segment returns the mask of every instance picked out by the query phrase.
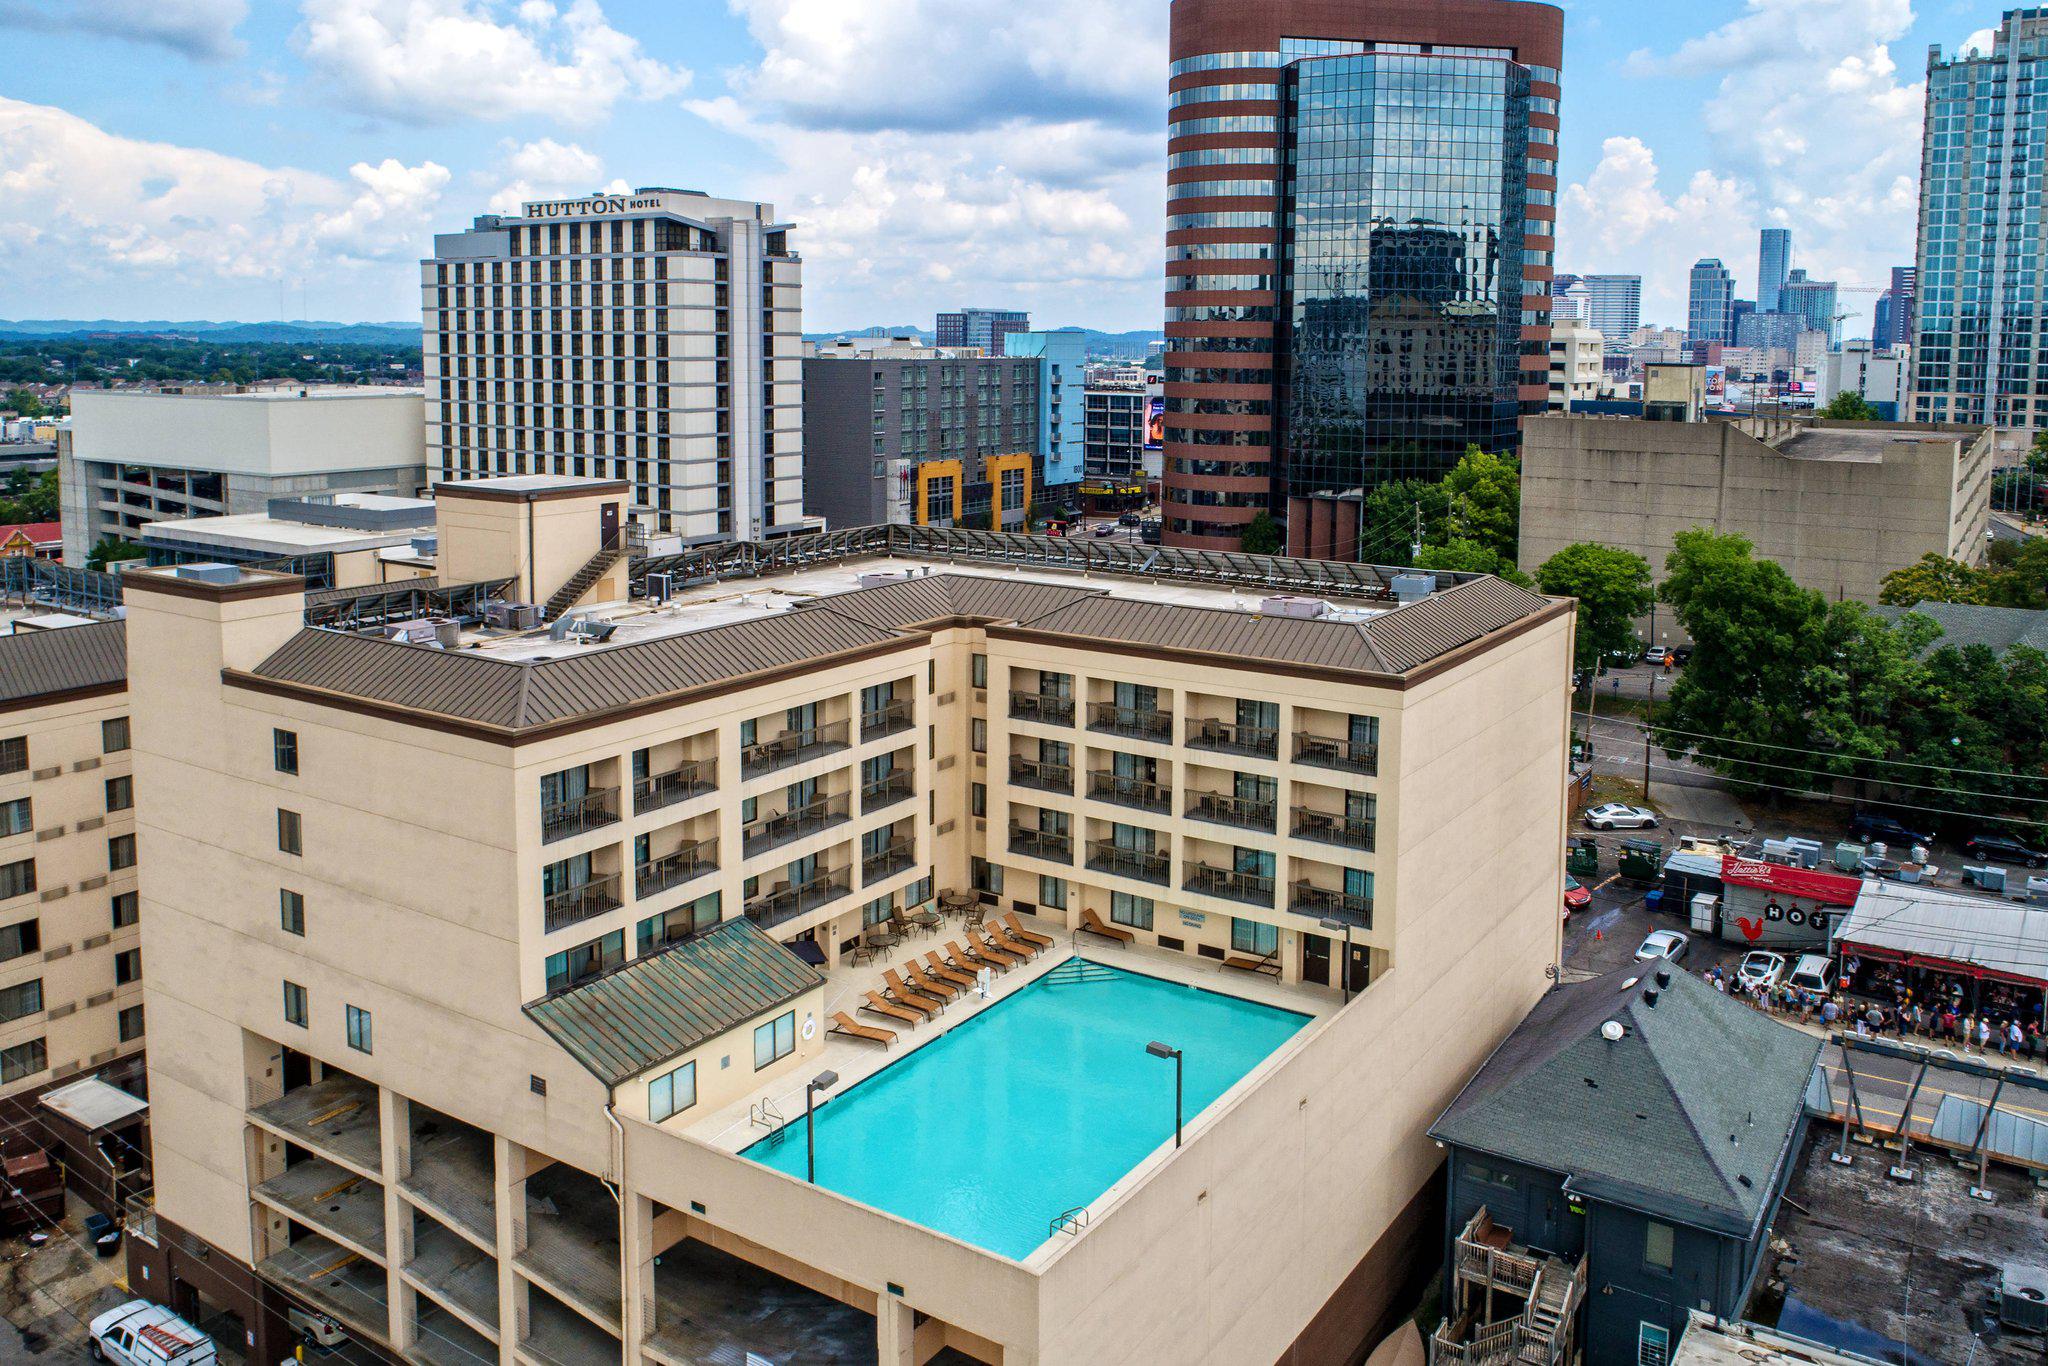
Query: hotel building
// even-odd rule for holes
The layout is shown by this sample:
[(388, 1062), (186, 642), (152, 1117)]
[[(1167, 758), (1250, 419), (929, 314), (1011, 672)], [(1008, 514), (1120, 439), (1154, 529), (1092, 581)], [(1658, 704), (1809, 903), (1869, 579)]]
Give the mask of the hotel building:
[[(299, 1303), (408, 1362), (677, 1363), (722, 1360), (1040, 1363), (1318, 1361), (1354, 1357), (1405, 1307), (1411, 1273), (1441, 1256), (1440, 1156), (1425, 1128), (1539, 996), (1558, 955), (1573, 606), (1491, 579), (888, 525), (618, 564), (552, 633), (461, 622), (440, 648), (310, 625), (299, 579), (244, 566), (146, 568), (126, 579), (140, 811), (157, 1188), (130, 1224), (130, 1283), (139, 1293), (242, 1318), (257, 1361), (286, 1354), (280, 1310)], [(440, 487), (440, 584), (498, 582), (519, 602), (546, 597), (593, 554), (632, 488), (617, 481), (520, 478)], [(1233, 1035), (1195, 1036), (1192, 1011), (1284, 1017), (1285, 1036), (1213, 1074)], [(1115, 1091), (1069, 1054), (1123, 1029), (1144, 1086)], [(974, 921), (1010, 915), (1045, 941), (996, 964), (974, 961)], [(1135, 982), (1182, 1023), (1088, 1013)], [(886, 1142), (835, 1143), (852, 1115), (879, 1116)], [(985, 1237), (971, 1221), (1009, 1209), (1027, 1236)], [(937, 1163), (968, 1161), (969, 1188), (930, 1190)], [(1021, 1034), (1047, 1007), (1091, 1025)], [(969, 1129), (938, 1095), (965, 1088), (979, 1108)], [(1195, 1104), (1174, 1108), (1183, 1061)]]
[(1165, 544), (1228, 550), (1262, 510), (1285, 522), (1289, 555), (1355, 560), (1366, 494), (1388, 480), (1441, 478), (1470, 446), (1514, 451), (1521, 418), (1546, 406), (1563, 21), (1559, 8), (1515, 0), (1453, 0), (1426, 6), (1398, 0), (1176, 0), (1171, 12), (1166, 300)]
[(731, 539), (764, 540), (817, 528), (803, 514), (801, 262), (770, 205), (710, 198), (699, 192), (646, 187), (632, 194), (524, 204), (519, 215), (481, 215), (468, 231), (436, 235), (434, 257), (422, 265), (426, 463), (437, 479), (451, 481), (517, 474), (587, 476), (624, 480), (632, 492), (625, 509), (632, 527), (692, 544)]

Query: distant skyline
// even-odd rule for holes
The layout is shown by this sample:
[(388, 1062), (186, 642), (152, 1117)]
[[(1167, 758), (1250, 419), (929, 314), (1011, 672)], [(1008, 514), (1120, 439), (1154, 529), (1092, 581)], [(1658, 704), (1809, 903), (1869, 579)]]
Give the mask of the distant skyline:
[[(1109, 6), (1054, 0), (1025, 9), (988, 0), (899, 0), (870, 5), (802, 0), (266, 0), (0, 0), (11, 65), (0, 107), (0, 296), (14, 317), (389, 321), (415, 316), (417, 260), (476, 213), (611, 185), (668, 184), (772, 201), (797, 228), (806, 267), (806, 329), (825, 332), (932, 315), (967, 301), (1118, 332), (1160, 325), (1166, 3)], [(1987, 41), (2002, 7), (1963, 0), (1750, 0), (1688, 9), (1615, 0), (1568, 3), (1558, 270), (1643, 274), (1645, 322), (1683, 324), (1689, 264), (1710, 255), (1730, 262), (1739, 297), (1754, 297), (1758, 228), (1790, 227), (1798, 266), (1843, 283), (1881, 283), (1912, 258), (1924, 49)], [(1846, 295), (1847, 335), (1867, 334), (1873, 295)]]

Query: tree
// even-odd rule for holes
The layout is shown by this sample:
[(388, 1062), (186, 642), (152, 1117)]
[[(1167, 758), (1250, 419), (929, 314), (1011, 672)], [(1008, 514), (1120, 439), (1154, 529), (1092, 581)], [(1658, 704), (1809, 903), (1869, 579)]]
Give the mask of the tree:
[(2048, 609), (2048, 540), (2031, 536), (2022, 542), (1992, 542), (1987, 550), (1981, 601), (1988, 605), (2031, 610)]
[(8, 475), (4, 488), (0, 490), (0, 525), (54, 521), (59, 519), (60, 490), (56, 470), (45, 471), (40, 476), (18, 467)]
[(1523, 586), (1531, 586), (1531, 581), (1510, 562), (1502, 560), (1496, 551), (1472, 541), (1459, 539), (1428, 546), (1415, 559), (1415, 567), (1426, 570), (1494, 575)]
[(1974, 567), (1930, 552), (1914, 564), (1887, 574), (1882, 581), (1879, 600), (1881, 604), (1908, 607), (1927, 601), (1953, 603), (1982, 603), (1985, 599), (1984, 576)]
[(1517, 560), (1519, 529), (1519, 463), (1513, 456), (1487, 452), (1473, 445), (1443, 481), (1450, 500), (1442, 540), (1471, 540), (1494, 551), (1505, 562), (1512, 565)]
[(0, 408), (15, 412), (24, 417), (41, 417), (47, 414), (47, 409), (38, 396), (29, 390), (16, 388), (9, 391), (0, 401)]
[(1363, 505), (1359, 560), (1367, 563), (1383, 565), (1407, 565), (1416, 558), (1415, 543), (1431, 544), (1443, 539), (1443, 524), (1449, 512), (1450, 493), (1444, 483), (1435, 481), (1397, 480), (1375, 486)]
[(1246, 525), (1240, 539), (1240, 548), (1245, 554), (1274, 555), (1280, 552), (1282, 544), (1280, 528), (1268, 511), (1261, 509)]
[(1565, 547), (1546, 560), (1536, 571), (1536, 584), (1544, 593), (1578, 599), (1575, 663), (1579, 669), (1595, 670), (1602, 655), (1635, 646), (1634, 620), (1648, 612), (1654, 600), (1649, 561), (1630, 551), (1595, 543), (1581, 542)]
[(2029, 472), (2038, 478), (2048, 478), (2048, 431), (2040, 431), (2034, 438), (2026, 460), (2026, 465)]
[(1882, 421), (1881, 414), (1859, 394), (1853, 391), (1845, 390), (1836, 395), (1827, 406), (1817, 413), (1818, 417), (1831, 420), (1869, 422)]
[(148, 551), (140, 545), (108, 533), (89, 551), (86, 566), (89, 570), (104, 572), (109, 564), (146, 557)]

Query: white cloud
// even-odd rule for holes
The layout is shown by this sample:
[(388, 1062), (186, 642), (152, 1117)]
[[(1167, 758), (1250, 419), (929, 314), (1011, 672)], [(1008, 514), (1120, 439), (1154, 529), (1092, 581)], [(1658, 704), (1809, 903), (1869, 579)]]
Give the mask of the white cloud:
[[(1736, 275), (1754, 277), (1755, 234), (1762, 224), (1743, 184), (1700, 169), (1677, 195), (1666, 192), (1653, 151), (1637, 137), (1619, 136), (1606, 139), (1596, 169), (1582, 182), (1566, 188), (1559, 203), (1559, 238), (1573, 273), (1616, 271), (1644, 275), (1644, 320), (1683, 325), (1690, 266), (1702, 257), (1719, 257)], [(1737, 250), (1748, 241), (1748, 269)]]
[(427, 124), (466, 119), (497, 120), (534, 114), (581, 126), (603, 120), (619, 100), (656, 100), (682, 91), (691, 80), (688, 70), (647, 57), (636, 39), (610, 26), (597, 0), (572, 0), (563, 11), (542, 0), (527, 0), (507, 17), (488, 0), (302, 0), (298, 50), (315, 73), (349, 107), (404, 123)]
[(163, 46), (200, 60), (223, 61), (240, 54), (241, 46), (233, 34), (248, 12), (247, 0), (0, 0), (0, 27), (16, 27), (50, 31), (73, 31)]
[[(628, 188), (621, 182), (602, 183), (603, 159), (574, 143), (564, 144), (545, 138), (522, 144), (507, 140), (500, 145), (500, 160), (491, 170), (477, 174), (477, 182), (487, 192), (489, 210), (505, 214), (516, 213), (524, 201), (582, 194), (600, 189), (611, 191)], [(545, 0), (528, 0), (528, 4), (540, 4)]]
[(1967, 53), (1973, 50), (1987, 56), (1995, 52), (1996, 32), (1994, 28), (1987, 27), (1976, 31), (1964, 39), (1957, 50), (1958, 54)]
[(432, 213), (452, 175), (447, 168), (431, 161), (410, 167), (391, 157), (377, 164), (357, 163), (349, 169), (356, 194), (343, 211), (322, 216), (315, 224), (314, 241), (344, 261), (417, 259), (432, 228)]

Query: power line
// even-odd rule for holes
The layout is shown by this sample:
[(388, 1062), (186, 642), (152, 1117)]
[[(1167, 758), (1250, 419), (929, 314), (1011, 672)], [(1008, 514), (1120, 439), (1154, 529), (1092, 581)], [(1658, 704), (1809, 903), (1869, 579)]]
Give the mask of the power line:
[[(1679, 735), (1721, 743), (1807, 754), (1825, 758), (1836, 757), (1832, 752), (1813, 748), (1688, 731), (1638, 719), (1637, 726), (1648, 725), (1665, 734)], [(2048, 782), (2048, 774), (2027, 774), (2008, 769), (2004, 770), (1969, 769), (1897, 759), (1858, 758), (1851, 756), (1840, 756), (1850, 758), (1852, 762), (1875, 763), (1955, 774), (2010, 778)], [(1599, 720), (1623, 720), (1620, 716), (1601, 717), (1589, 712), (1575, 712), (1573, 714)]]

